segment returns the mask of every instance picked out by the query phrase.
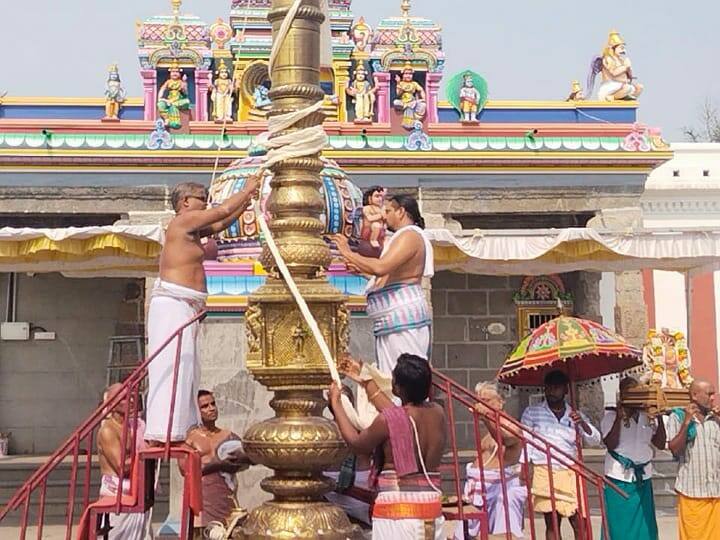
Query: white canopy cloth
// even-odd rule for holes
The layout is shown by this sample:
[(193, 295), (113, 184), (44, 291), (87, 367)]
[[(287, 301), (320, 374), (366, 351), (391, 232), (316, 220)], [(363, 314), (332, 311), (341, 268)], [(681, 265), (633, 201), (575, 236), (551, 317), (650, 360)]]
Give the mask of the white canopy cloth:
[(624, 232), (608, 231), (585, 228), (522, 230), (479, 230), (454, 233), (446, 229), (431, 229), (426, 231), (434, 247), (436, 268), (485, 275), (534, 275), (582, 270), (597, 271), (627, 271), (647, 268), (695, 273), (720, 269), (720, 229), (654, 230), (645, 229)]
[[(720, 229), (637, 230), (625, 232), (607, 231), (583, 228), (533, 230), (482, 230), (455, 232), (444, 229), (429, 229), (425, 231), (434, 248), (436, 269), (488, 275), (525, 275), (555, 273), (579, 270), (600, 271), (625, 271), (646, 268), (696, 273), (720, 269)], [(60, 272), (70, 277), (116, 276), (141, 277), (156, 275), (159, 254), (164, 240), (162, 227), (158, 225), (113, 225), (115, 226), (48, 229), (14, 228), (0, 228), (0, 272)]]
[(60, 272), (65, 275), (83, 277), (104, 276), (142, 277), (157, 274), (158, 259), (163, 243), (163, 228), (159, 225), (115, 225), (111, 226), (57, 228), (53, 229), (13, 228), (0, 228), (0, 272)]

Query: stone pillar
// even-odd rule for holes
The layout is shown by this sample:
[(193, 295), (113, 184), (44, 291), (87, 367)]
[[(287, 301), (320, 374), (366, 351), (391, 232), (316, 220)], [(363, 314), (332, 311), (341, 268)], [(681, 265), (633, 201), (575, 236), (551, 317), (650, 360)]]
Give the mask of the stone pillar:
[[(600, 300), (600, 273), (582, 271), (578, 273), (578, 278), (574, 293), (575, 300), (574, 304), (576, 317), (586, 319), (601, 323), (602, 319)], [(598, 427), (604, 413), (605, 397), (602, 384), (598, 381), (592, 381), (592, 384), (581, 385), (577, 394), (578, 407), (589, 417), (594, 426)]]
[(616, 296), (615, 315), (615, 326), (618, 333), (634, 345), (641, 347), (645, 341), (648, 329), (647, 312), (643, 295), (643, 281), (642, 272), (637, 271), (615, 273)]
[(347, 114), (347, 95), (346, 90), (349, 86), (350, 78), (349, 67), (350, 69), (350, 61), (334, 61), (334, 92), (338, 99), (338, 122), (346, 122), (348, 117)]
[(376, 104), (377, 120), (378, 123), (390, 123), (390, 72), (380, 72), (373, 74), (377, 90), (376, 94), (377, 98)]
[(157, 103), (157, 72), (153, 69), (146, 69), (139, 71), (143, 80), (144, 115), (144, 120), (149, 121), (154, 121), (157, 117), (156, 107)]
[(428, 72), (426, 78), (427, 119), (428, 123), (438, 123), (438, 113), (439, 95), (440, 81), (442, 77), (442, 73), (438, 72)]
[(195, 115), (194, 119), (197, 121), (208, 121), (208, 92), (212, 74), (211, 70), (197, 69), (195, 71)]

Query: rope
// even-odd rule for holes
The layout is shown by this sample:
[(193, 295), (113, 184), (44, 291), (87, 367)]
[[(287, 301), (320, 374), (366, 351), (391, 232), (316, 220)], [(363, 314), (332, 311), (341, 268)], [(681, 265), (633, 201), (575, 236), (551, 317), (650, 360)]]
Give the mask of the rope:
[[(319, 111), (323, 105), (323, 100), (298, 111), (270, 117), (268, 124), (268, 131), (259, 135), (255, 141), (269, 149), (266, 161), (261, 165), (256, 173), (261, 180), (259, 192), (261, 194), (264, 180), (264, 172), (277, 163), (285, 160), (318, 154), (327, 146), (327, 137), (321, 125), (301, 129), (282, 135), (277, 134), (292, 127), (303, 119)], [(299, 308), (304, 319), (315, 339), (326, 362), (333, 380), (340, 385), (340, 380), (335, 361), (315, 319), (300, 292), (276, 244), (260, 206), (261, 196), (253, 204), (258, 224), (278, 268)], [(294, 0), (283, 21), (273, 45), (269, 61), (269, 71), (272, 73), (279, 50), (287, 36), (303, 0)]]

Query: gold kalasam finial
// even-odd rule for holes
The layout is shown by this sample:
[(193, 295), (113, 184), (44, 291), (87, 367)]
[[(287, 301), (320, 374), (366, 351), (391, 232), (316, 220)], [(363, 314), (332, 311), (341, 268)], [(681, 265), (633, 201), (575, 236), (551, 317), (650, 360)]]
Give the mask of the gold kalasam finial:
[(411, 5), (411, 1), (409, 0), (402, 0), (401, 3), (401, 10), (405, 18), (409, 18), (410, 14)]
[(179, 17), (181, 5), (182, 5), (182, 0), (171, 0), (171, 3), (173, 15), (176, 19)]

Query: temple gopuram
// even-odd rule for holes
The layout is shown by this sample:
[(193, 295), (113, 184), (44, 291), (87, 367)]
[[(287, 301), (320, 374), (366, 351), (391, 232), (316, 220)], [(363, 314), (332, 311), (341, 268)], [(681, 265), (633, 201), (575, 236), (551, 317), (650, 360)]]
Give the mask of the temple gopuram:
[[(365, 190), (372, 185), (417, 197), (435, 250), (436, 275), (424, 285), (433, 307), (432, 365), (468, 389), (494, 376), (517, 340), (561, 311), (601, 322), (641, 346), (651, 325), (646, 307), (648, 272), (685, 272), (688, 288), (715, 264), (720, 247), (717, 237), (690, 226), (645, 228), (641, 203), (649, 173), (674, 157), (659, 128), (638, 122), (642, 85), (632, 76), (615, 77), (604, 71), (602, 57), (626, 45), (619, 31), (592, 37), (577, 45), (598, 56), (591, 66), (577, 65), (577, 81), (567, 81), (568, 93), (546, 101), (503, 100), (483, 76), (481, 61), (456, 73), (446, 72), (442, 22), (421, 17), (409, 0), (386, 4), (387, 14), (374, 25), (352, 11), (363, 9), (361, 1), (328, 0), (329, 20), (320, 75), (328, 145), (323, 154), (324, 222), (328, 233), (350, 233)], [(136, 23), (138, 65), (111, 66), (97, 77), (106, 94), (73, 98), (5, 96), (0, 101), (0, 290), (8, 292), (0, 303), (8, 322), (29, 322), (27, 337), (1, 343), (0, 432), (12, 431), (10, 450), (17, 455), (50, 453), (96, 403), (104, 386), (119, 379), (143, 357), (146, 290), (155, 278), (165, 222), (172, 216), (169, 195), (174, 184), (190, 180), (208, 185), (212, 202), (224, 201), (261, 165), (265, 153), (255, 136), (265, 131), (273, 93), (267, 65), (271, 47), (270, 0), (228, 0), (229, 11), (208, 22), (190, 14), (194, 1), (156, 1), (160, 14)], [(263, 242), (254, 213), (250, 211), (214, 240), (217, 253), (206, 261), (210, 315), (202, 329), (203, 387), (215, 392), (225, 425), (240, 433), (257, 419), (269, 416), (268, 391), (254, 381), (245, 366), (244, 314), (249, 296), (267, 277), (258, 259)], [(326, 271), (332, 284), (347, 296), (351, 314), (351, 350), (361, 358), (372, 350), (372, 328), (364, 313), (366, 279), (349, 271), (338, 257)], [(253, 506), (261, 495), (257, 482), (263, 472), (255, 469), (240, 478), (242, 502)], [(606, 399), (600, 386), (582, 393), (583, 407), (597, 418)], [(693, 373), (717, 377), (717, 359), (696, 357)], [(516, 415), (533, 395), (517, 393), (507, 406)], [(142, 96), (126, 95), (124, 81), (141, 78)], [(473, 436), (469, 418), (457, 419), (467, 424), (467, 440)], [(694, 348), (692, 323), (688, 329), (690, 351)]]

